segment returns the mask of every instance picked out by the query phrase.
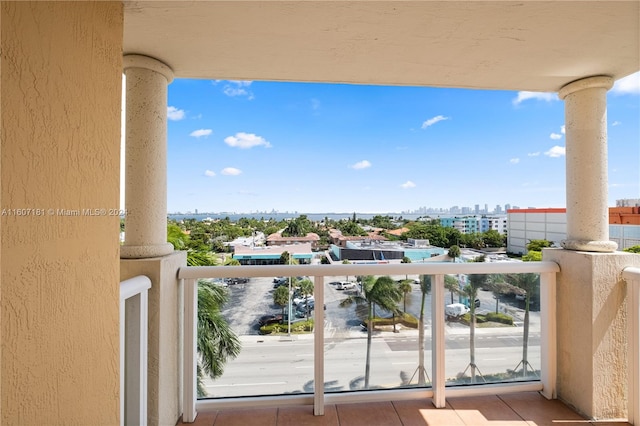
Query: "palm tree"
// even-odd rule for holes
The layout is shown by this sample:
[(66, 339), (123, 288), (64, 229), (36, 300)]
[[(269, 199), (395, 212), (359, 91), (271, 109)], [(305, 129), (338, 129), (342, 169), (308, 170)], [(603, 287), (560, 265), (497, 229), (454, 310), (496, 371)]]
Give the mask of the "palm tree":
[(412, 292), (411, 280), (406, 279), (399, 282), (398, 286), (403, 295), (403, 312), (407, 313), (406, 312), (407, 308), (406, 309), (407, 301), (407, 294), (411, 292)]
[(376, 278), (372, 276), (366, 276), (362, 283), (362, 293), (351, 294), (338, 305), (344, 308), (353, 304), (367, 306), (367, 347), (365, 369), (365, 381), (364, 385), (365, 389), (369, 388), (371, 344), (372, 338), (372, 330), (374, 326), (374, 306), (377, 305), (390, 312), (398, 312), (397, 304), (403, 296), (392, 278), (388, 276), (383, 276)]
[(449, 291), (450, 291), (451, 301), (452, 305), (454, 302), (454, 294), (459, 294), (460, 290), (459, 288), (459, 284), (455, 277), (454, 277), (450, 275), (445, 275), (444, 280), (445, 289)]
[[(340, 263), (345, 264), (351, 264), (351, 262), (347, 259), (345, 259)], [(347, 274), (346, 279), (347, 282), (349, 279)]]
[(460, 257), (461, 252), (460, 251), (460, 247), (456, 245), (454, 245), (450, 247), (448, 251), (448, 256), (453, 259), (452, 260), (454, 263), (456, 258)]
[(282, 316), (284, 320), (284, 309), (288, 306), (289, 302), (290, 294), (288, 288), (283, 286), (279, 286), (273, 293), (273, 297), (274, 303), (282, 308)]
[(202, 377), (204, 373), (214, 379), (220, 377), (223, 373), (224, 366), (227, 360), (236, 358), (240, 354), (241, 344), (239, 339), (221, 313), (221, 307), (230, 300), (228, 290), (214, 284), (205, 282), (198, 282), (197, 335), (197, 349), (200, 359), (198, 367), (198, 396), (207, 396), (202, 381)]
[(515, 372), (521, 363), (523, 367), (523, 377), (527, 377), (527, 368), (530, 367), (533, 369), (528, 361), (528, 348), (529, 326), (529, 319), (530, 303), (531, 297), (539, 287), (539, 275), (532, 273), (525, 273), (523, 274), (509, 274), (504, 277), (516, 286), (525, 291), (525, 314), (523, 328), (523, 358), (514, 370)]
[(419, 337), (418, 341), (419, 349), (418, 382), (418, 386), (425, 386), (427, 377), (424, 362), (425, 334), (424, 318), (425, 312), (425, 302), (426, 296), (431, 290), (431, 276), (425, 275), (420, 276), (421, 302), (421, 306), (419, 322), (418, 324), (419, 328)]
[(299, 287), (300, 293), (304, 296), (305, 300), (306, 320), (308, 320), (310, 311), (308, 304), (308, 296), (313, 295), (314, 291), (314, 285), (312, 281), (308, 279), (304, 279), (299, 282)]
[(463, 294), (469, 298), (470, 317), (470, 321), (469, 325), (470, 329), (470, 362), (467, 368), (471, 368), (471, 383), (475, 383), (477, 366), (475, 363), (475, 324), (476, 320), (475, 307), (475, 300), (477, 296), (478, 289), (486, 285), (487, 276), (483, 274), (475, 274), (469, 276), (469, 284), (466, 285), (463, 290)]

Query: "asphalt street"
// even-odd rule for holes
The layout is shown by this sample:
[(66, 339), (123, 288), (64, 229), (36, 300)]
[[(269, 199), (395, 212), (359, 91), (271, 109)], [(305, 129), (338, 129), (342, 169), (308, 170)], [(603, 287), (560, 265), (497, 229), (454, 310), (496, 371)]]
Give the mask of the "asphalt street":
[[(205, 384), (210, 396), (221, 397), (256, 395), (269, 395), (313, 392), (313, 334), (286, 336), (260, 336), (257, 320), (261, 315), (282, 312), (281, 308), (273, 303), (273, 277), (251, 278), (248, 283), (229, 286), (231, 299), (223, 311), (232, 328), (242, 339), (242, 351), (238, 358), (227, 363), (224, 376), (216, 380), (205, 379)], [(325, 277), (325, 301), (326, 305), (324, 330), (325, 378), (324, 388), (326, 392), (360, 389), (363, 384), (366, 350), (366, 332), (361, 327), (355, 307), (342, 308), (337, 305), (348, 296), (345, 291), (337, 290), (330, 282), (343, 281), (348, 277)], [(370, 387), (387, 388), (417, 384), (418, 350), (418, 330), (401, 328), (399, 333), (379, 330), (374, 332), (371, 350), (371, 366)], [(514, 369), (522, 359), (523, 330), (521, 326), (522, 312), (517, 306), (500, 302), (499, 309), (515, 316), (517, 327), (476, 328), (475, 353), (479, 383), (486, 376)], [(445, 376), (451, 385), (463, 372), (469, 376), (469, 327), (453, 322), (446, 322)], [(540, 369), (540, 335), (538, 312), (531, 312), (528, 359), (534, 369)], [(431, 302), (428, 294), (425, 303), (425, 364), (427, 375), (431, 378)], [(414, 284), (407, 301), (407, 310), (418, 317), (420, 300), (419, 286)], [(495, 310), (495, 300), (490, 292), (479, 291), (480, 311)]]

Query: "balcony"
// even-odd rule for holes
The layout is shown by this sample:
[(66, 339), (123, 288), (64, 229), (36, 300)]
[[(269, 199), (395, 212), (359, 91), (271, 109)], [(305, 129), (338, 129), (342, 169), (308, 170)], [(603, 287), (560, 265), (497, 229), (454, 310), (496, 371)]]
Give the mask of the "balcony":
[(630, 424), (624, 421), (591, 422), (575, 412), (558, 400), (548, 400), (535, 392), (523, 392), (514, 394), (461, 397), (450, 398), (446, 407), (441, 409), (435, 408), (430, 400), (418, 400), (388, 401), (377, 403), (351, 403), (327, 405), (324, 417), (313, 416), (313, 409), (309, 406), (302, 406), (271, 408), (226, 409), (201, 412), (194, 423), (177, 423), (181, 425), (193, 424), (197, 426), (270, 425), (284, 426), (295, 425), (359, 426), (380, 425), (478, 426), (483, 425), (517, 426), (534, 425), (540, 426), (545, 425), (610, 425), (622, 426)]
[[(218, 267), (180, 268), (179, 277), (185, 280), (185, 348), (195, 348), (195, 317), (191, 317), (196, 301), (196, 280), (200, 278), (222, 278), (232, 276), (254, 277), (246, 284), (256, 293), (261, 277), (309, 275), (316, 284), (314, 295), (316, 306), (334, 302), (330, 280), (337, 276), (374, 275), (432, 276), (429, 314), (425, 318), (427, 341), (427, 382), (420, 385), (414, 380), (393, 381), (399, 371), (376, 371), (380, 383), (373, 379), (368, 389), (356, 386), (346, 391), (337, 385), (338, 369), (330, 351), (346, 340), (357, 345), (362, 338), (337, 337), (326, 321), (327, 310), (316, 309), (314, 313), (316, 323), (326, 324), (310, 335), (248, 336), (256, 344), (248, 345), (270, 360), (268, 342), (286, 347), (287, 359), (283, 364), (273, 362), (274, 370), (262, 373), (266, 365), (239, 364), (240, 370), (233, 368), (234, 360), (229, 365), (230, 373), (208, 387), (216, 390), (213, 398), (195, 399), (195, 353), (185, 354), (185, 377), (184, 425), (199, 411), (195, 424), (336, 424), (344, 425), (379, 424), (381, 418), (385, 424), (506, 424), (590, 424), (588, 420), (556, 399), (556, 331), (555, 292), (557, 264), (553, 262), (466, 264), (326, 265)], [(444, 276), (454, 274), (458, 276), (478, 274), (540, 274), (540, 312), (533, 312), (529, 333), (531, 372), (523, 379), (486, 379), (481, 373), (474, 385), (451, 379), (460, 366), (452, 370), (446, 364), (455, 364), (452, 337), (470, 333), (468, 327), (457, 334), (444, 319), (444, 306), (450, 296), (444, 290)], [(306, 372), (307, 386), (302, 389), (280, 388), (277, 371), (284, 372), (288, 368)], [(628, 281), (630, 312), (636, 317), (639, 281), (637, 268), (627, 268), (623, 274)], [(377, 348), (396, 345), (413, 333), (404, 330), (404, 339), (394, 339), (392, 334), (376, 333)], [(267, 388), (242, 383), (244, 377), (262, 374), (271, 381)], [(485, 376), (518, 363), (520, 353), (515, 358), (500, 362), (492, 368), (483, 365)], [(377, 370), (394, 369), (393, 364), (415, 364), (410, 362), (386, 362), (372, 353), (372, 364)], [(499, 360), (509, 351), (509, 347), (495, 348), (490, 344), (484, 353), (484, 363), (500, 354)], [(491, 334), (496, 339), (517, 339), (513, 333), (522, 335), (522, 326)], [(638, 409), (633, 394), (634, 385), (630, 382), (629, 405), (630, 420)], [(636, 377), (638, 359), (631, 356), (629, 378)], [(475, 339), (492, 338), (478, 329)], [(398, 352), (416, 352), (414, 347), (402, 346)], [(539, 338), (539, 350), (534, 349), (534, 334)], [(325, 382), (324, 388), (315, 389), (314, 382)], [(302, 340), (305, 347), (301, 353), (297, 344)], [(621, 420), (609, 424), (634, 424)], [(478, 354), (483, 351), (482, 344), (477, 345)], [(463, 346), (463, 352), (469, 349), (467, 341)], [(638, 333), (630, 329), (630, 338)], [(363, 370), (360, 363), (354, 370)]]
[[(179, 278), (184, 279), (185, 299), (185, 401), (185, 420), (192, 420), (196, 410), (245, 407), (314, 404), (314, 414), (323, 414), (325, 403), (333, 404), (431, 398), (436, 407), (446, 407), (446, 396), (486, 395), (527, 391), (540, 391), (548, 398), (555, 397), (555, 277), (558, 267), (554, 262), (526, 263), (427, 263), (419, 264), (208, 267), (188, 267), (179, 269)], [(270, 297), (271, 276), (311, 276), (314, 282), (315, 306), (326, 306), (313, 312), (314, 324), (324, 324), (311, 334), (292, 334), (289, 322), (283, 322), (281, 336), (259, 336), (249, 331), (242, 338), (245, 352), (227, 366), (229, 373), (207, 387), (214, 398), (195, 399), (195, 372), (197, 357), (195, 350), (197, 279), (242, 276), (252, 279), (242, 289), (233, 287), (233, 292), (242, 294), (241, 299)], [(522, 327), (508, 327), (497, 329), (477, 329), (469, 338), (470, 327), (445, 321), (445, 305), (453, 294), (445, 294), (445, 275), (455, 274), (462, 287), (466, 276), (514, 273), (540, 274), (540, 309), (527, 318), (527, 344), (531, 344), (529, 358), (522, 360)], [(428, 287), (418, 283), (414, 292), (426, 291), (420, 299), (422, 308), (414, 306), (413, 313), (422, 311), (424, 318), (423, 375), (418, 374), (419, 331), (386, 327), (386, 331), (374, 330), (369, 344), (353, 311), (345, 317), (340, 301), (358, 296), (362, 290), (338, 291), (334, 285), (336, 277), (358, 276), (419, 277), (418, 282), (429, 282)], [(488, 291), (483, 302), (487, 311), (494, 310), (494, 303)], [(361, 355), (366, 352), (369, 362), (364, 379)], [(241, 302), (235, 300), (231, 313), (242, 312)], [(316, 387), (314, 383), (324, 383), (324, 387)], [(508, 378), (503, 374), (513, 368)], [(478, 295), (487, 291), (477, 288)], [(283, 378), (278, 380), (278, 371)]]

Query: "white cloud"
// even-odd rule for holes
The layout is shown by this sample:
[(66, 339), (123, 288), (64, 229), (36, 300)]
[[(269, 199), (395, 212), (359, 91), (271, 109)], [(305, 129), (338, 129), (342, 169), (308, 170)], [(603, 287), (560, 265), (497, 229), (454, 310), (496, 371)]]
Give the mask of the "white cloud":
[(566, 127), (567, 126), (563, 125), (561, 127), (561, 132), (562, 134), (566, 134)]
[(242, 171), (236, 168), (230, 167), (226, 167), (228, 168), (224, 168), (221, 172), (223, 175), (232, 176), (236, 176), (241, 174), (243, 172)]
[(169, 120), (176, 121), (182, 120), (185, 116), (185, 111), (172, 106), (168, 106), (167, 109), (167, 117)]
[(246, 97), (250, 100), (254, 99), (254, 94), (249, 88), (253, 81), (241, 80), (214, 80), (212, 84), (216, 85), (221, 82), (224, 83), (222, 90), (224, 94), (230, 97), (234, 97), (241, 96)]
[(532, 157), (536, 157), (540, 155), (540, 152), (531, 152), (533, 153), (528, 153), (527, 156)]
[(619, 121), (615, 121), (610, 125), (613, 126), (618, 126), (622, 124), (623, 123)]
[(234, 136), (229, 136), (224, 139), (224, 142), (228, 145), (232, 147), (236, 147), (242, 149), (248, 149), (252, 148), (256, 146), (263, 146), (266, 148), (270, 148), (271, 144), (261, 136), (256, 135), (252, 133), (239, 132)]
[(205, 170), (204, 175), (208, 177), (212, 177), (217, 175), (216, 174), (214, 171), (209, 170)]
[(550, 135), (550, 139), (554, 140), (558, 140), (562, 138), (562, 135), (557, 133), (551, 133)]
[(372, 165), (369, 161), (365, 160), (363, 160), (361, 161), (356, 163), (348, 167), (358, 170), (365, 169), (371, 167)]
[(619, 95), (628, 94), (640, 94), (640, 72), (636, 72), (635, 74), (632, 74), (615, 82), (611, 90), (615, 94)]
[(520, 159), (518, 158), (512, 158), (508, 161), (512, 164), (518, 164), (520, 161)]
[(212, 134), (212, 130), (210, 129), (198, 129), (200, 130), (196, 130), (190, 133), (190, 136), (198, 138), (205, 136), (204, 137), (208, 136)]
[(530, 99), (547, 101), (548, 102), (553, 101), (559, 99), (556, 93), (550, 92), (538, 92), (520, 91), (515, 99), (513, 99), (513, 105), (518, 105), (522, 102)]
[(543, 154), (549, 157), (554, 158), (560, 157), (565, 155), (565, 147), (558, 146), (554, 146), (549, 150)]
[(422, 129), (426, 129), (428, 127), (441, 121), (450, 119), (450, 117), (446, 117), (442, 115), (438, 115), (423, 122), (421, 127)]
[(411, 181), (408, 181), (400, 185), (402, 188), (407, 189), (416, 187), (416, 184)]

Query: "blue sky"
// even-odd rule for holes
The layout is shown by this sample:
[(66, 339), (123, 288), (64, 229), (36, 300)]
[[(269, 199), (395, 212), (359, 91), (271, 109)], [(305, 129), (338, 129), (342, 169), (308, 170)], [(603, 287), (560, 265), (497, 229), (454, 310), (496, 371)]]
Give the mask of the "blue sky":
[[(384, 213), (413, 210), (423, 206), (439, 208), (488, 204), (491, 210), (496, 204), (526, 207), (565, 207), (564, 104), (555, 94), (480, 90), (249, 81), (176, 80), (168, 87), (168, 212), (217, 212), (294, 211), (311, 213), (334, 212)], [(640, 198), (640, 73), (618, 81), (608, 95), (609, 177), (609, 204), (614, 205), (617, 198)]]

